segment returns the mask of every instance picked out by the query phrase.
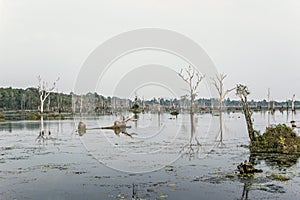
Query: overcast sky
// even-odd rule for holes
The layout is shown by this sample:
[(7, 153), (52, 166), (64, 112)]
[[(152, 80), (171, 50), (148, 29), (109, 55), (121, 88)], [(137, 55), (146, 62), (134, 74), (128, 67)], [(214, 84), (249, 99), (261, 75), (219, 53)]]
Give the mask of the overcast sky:
[[(247, 84), (251, 92), (250, 98), (259, 99), (267, 98), (267, 89), (271, 87), (271, 98), (277, 100), (285, 100), (295, 93), (298, 100), (300, 96), (300, 1), (295, 0), (157, 0), (5, 0), (0, 1), (0, 87), (8, 86), (24, 88), (37, 85), (36, 75), (40, 75), (46, 80), (50, 82), (60, 76), (58, 87), (59, 91), (69, 92), (73, 90), (73, 86), (80, 69), (85, 60), (94, 49), (102, 43), (114, 36), (123, 32), (146, 27), (160, 28), (172, 30), (187, 36), (199, 44), (206, 52), (213, 61), (219, 72), (225, 72), (228, 76), (225, 82), (225, 87), (230, 88), (237, 83)], [(234, 97), (233, 93), (230, 97)]]

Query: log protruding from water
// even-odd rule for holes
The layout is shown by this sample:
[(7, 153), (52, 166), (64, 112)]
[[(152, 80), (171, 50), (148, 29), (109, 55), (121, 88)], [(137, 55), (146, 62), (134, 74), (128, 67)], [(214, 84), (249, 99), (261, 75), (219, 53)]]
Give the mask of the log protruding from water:
[(125, 119), (122, 120), (124, 121), (116, 121), (115, 120), (114, 125), (111, 126), (101, 127), (101, 129), (109, 129), (114, 130), (115, 134), (119, 136), (120, 133), (124, 133), (123, 134), (128, 136), (132, 138), (132, 134), (129, 134), (126, 129), (129, 128), (131, 128), (131, 126), (127, 126), (127, 124), (126, 123), (131, 120), (131, 121), (135, 121), (136, 120), (133, 115), (132, 117), (129, 117)]
[(131, 120), (132, 121), (136, 121), (136, 120), (133, 115), (132, 117), (125, 118), (121, 121), (116, 120), (112, 126), (108, 126), (95, 128), (87, 128), (85, 124), (81, 121), (79, 122), (78, 127), (78, 132), (80, 136), (84, 135), (85, 134), (87, 130), (105, 129), (107, 129), (114, 130), (115, 134), (119, 136), (120, 133), (122, 133), (130, 137), (132, 137), (132, 134), (129, 134), (126, 129), (129, 128), (131, 128), (131, 126), (128, 126), (126, 123)]

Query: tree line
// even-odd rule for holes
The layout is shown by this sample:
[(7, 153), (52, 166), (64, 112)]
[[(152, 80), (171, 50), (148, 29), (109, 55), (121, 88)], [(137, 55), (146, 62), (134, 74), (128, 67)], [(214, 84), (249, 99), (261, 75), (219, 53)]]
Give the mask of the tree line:
[[(40, 96), (37, 88), (30, 87), (25, 89), (8, 87), (6, 88), (0, 88), (0, 111), (10, 111), (14, 110), (21, 111), (39, 111), (40, 107)], [(72, 97), (76, 97), (79, 100), (81, 96), (73, 94), (72, 92), (68, 94), (59, 92), (52, 92), (45, 102), (44, 109), (45, 112), (72, 112), (73, 110)], [(88, 103), (92, 104), (96, 107), (93, 109), (114, 109), (122, 107), (126, 109), (128, 107), (132, 104), (133, 100), (114, 97), (106, 97), (97, 93), (88, 93), (83, 96), (84, 99), (93, 99)], [(151, 100), (144, 100), (138, 97), (138, 100), (141, 106), (150, 107), (154, 105), (159, 105), (167, 107), (174, 106), (180, 108), (189, 107), (189, 99), (187, 96), (183, 96), (179, 99), (173, 99), (153, 97)], [(209, 108), (213, 107), (216, 108), (220, 105), (218, 99), (197, 98), (194, 104), (200, 108)], [(256, 101), (252, 100), (248, 102), (250, 107), (267, 108), (269, 103), (267, 100), (263, 99), (264, 100)], [(228, 98), (223, 100), (223, 105), (227, 107), (241, 107), (242, 104), (240, 100), (232, 100)], [(283, 102), (272, 101), (271, 105), (273, 105), (277, 108), (284, 107), (282, 108), (291, 107), (291, 99)], [(300, 104), (299, 101), (295, 101), (295, 106), (299, 108)]]

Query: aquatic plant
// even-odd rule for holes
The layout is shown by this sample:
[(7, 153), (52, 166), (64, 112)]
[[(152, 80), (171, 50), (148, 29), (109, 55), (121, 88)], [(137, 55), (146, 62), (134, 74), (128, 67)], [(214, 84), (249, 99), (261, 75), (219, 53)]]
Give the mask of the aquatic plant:
[(261, 135), (256, 136), (254, 140), (252, 141), (251, 142), (250, 147), (250, 151), (252, 152), (269, 153), (300, 153), (300, 137), (296, 135), (296, 134), (292, 128), (284, 124), (277, 124), (279, 125), (275, 125), (267, 127), (265, 133)]

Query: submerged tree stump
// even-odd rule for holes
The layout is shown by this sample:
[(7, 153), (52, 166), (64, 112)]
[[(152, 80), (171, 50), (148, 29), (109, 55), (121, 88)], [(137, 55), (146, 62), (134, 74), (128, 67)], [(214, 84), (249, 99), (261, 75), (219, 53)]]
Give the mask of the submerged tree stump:
[(86, 128), (86, 124), (84, 124), (81, 120), (78, 125), (78, 132), (80, 136), (84, 135), (85, 134), (87, 129)]
[(254, 168), (254, 167), (252, 163), (247, 161), (246, 159), (244, 162), (237, 166), (238, 171), (239, 169), (240, 174), (250, 174), (263, 172), (263, 170)]

